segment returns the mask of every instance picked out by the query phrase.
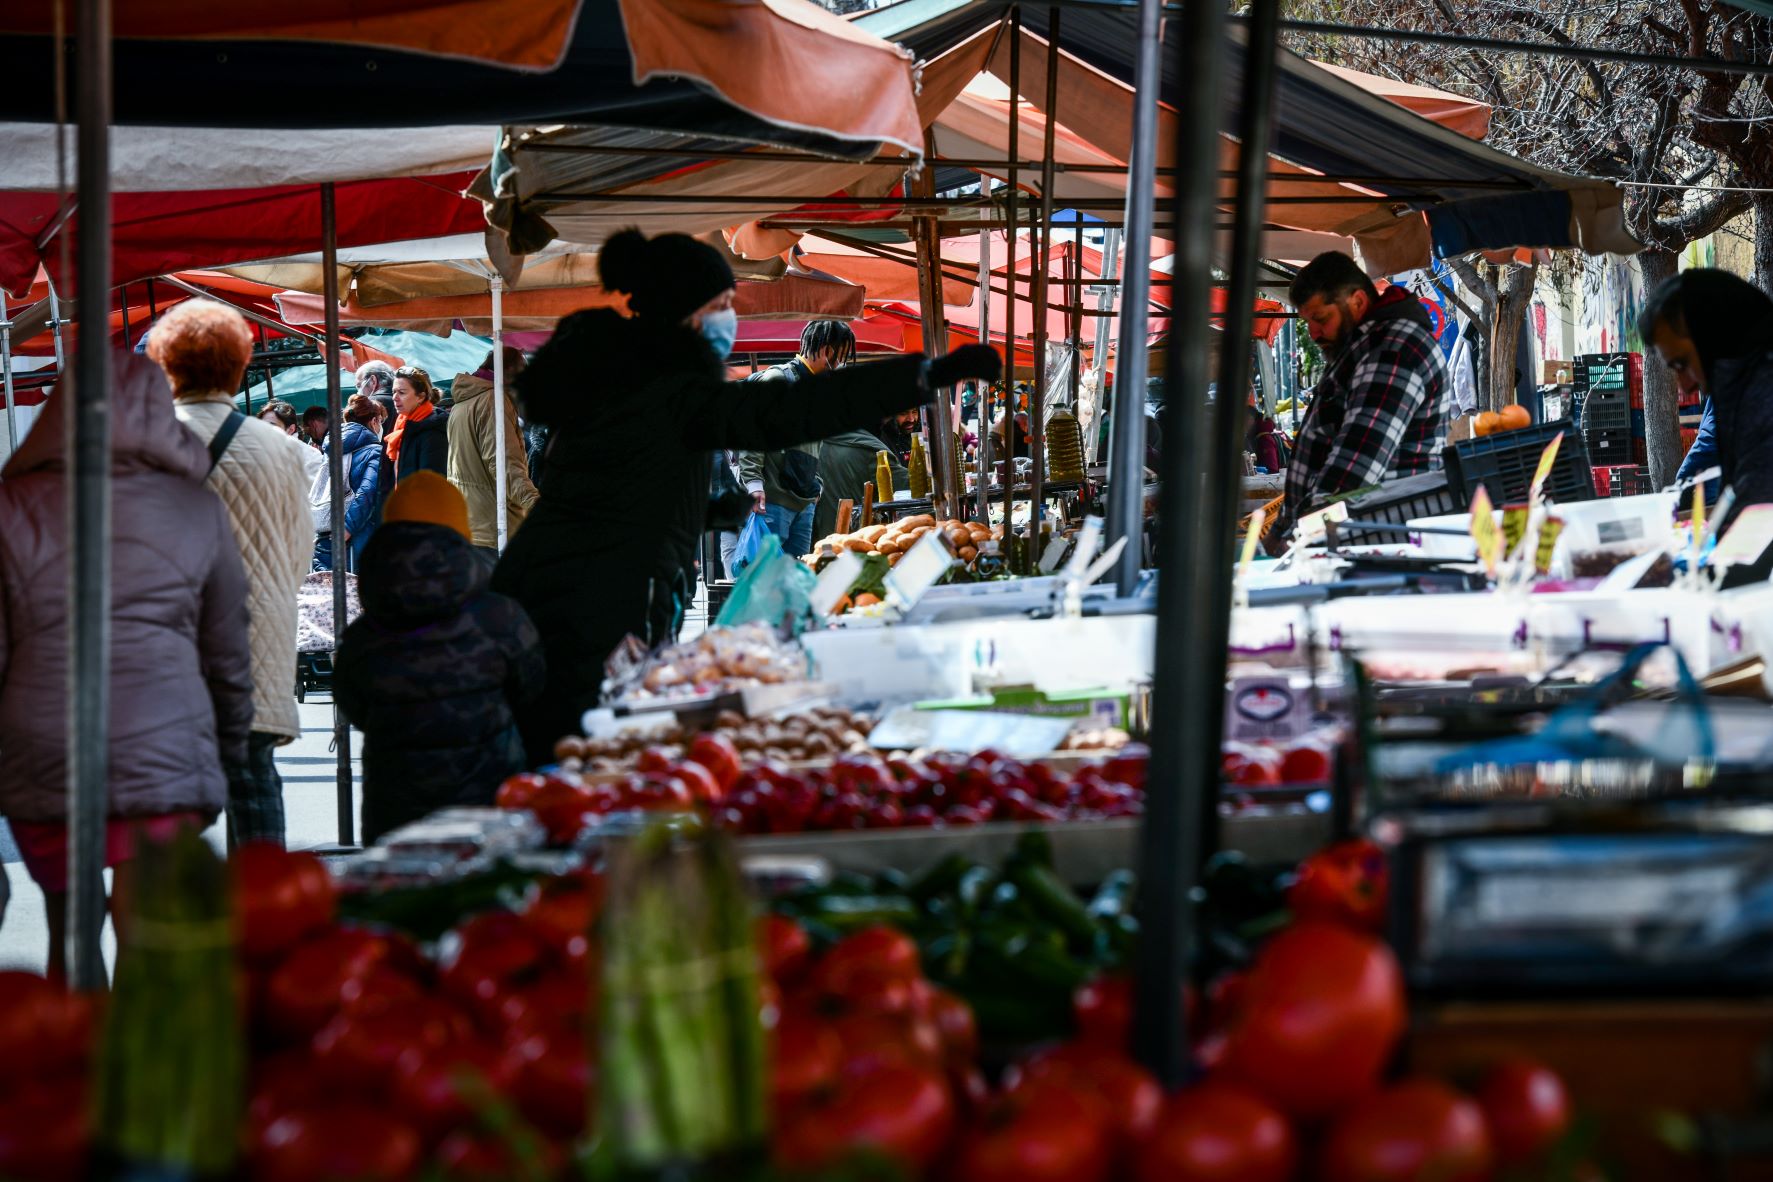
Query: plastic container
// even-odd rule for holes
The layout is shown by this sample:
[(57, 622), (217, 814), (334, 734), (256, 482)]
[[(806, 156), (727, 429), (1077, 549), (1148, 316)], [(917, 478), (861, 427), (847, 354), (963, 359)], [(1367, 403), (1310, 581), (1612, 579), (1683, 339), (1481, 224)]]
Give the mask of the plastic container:
[[(1677, 499), (1674, 493), (1657, 493), (1560, 505), (1557, 511), (1565, 526), (1553, 556), (1553, 571), (1580, 577), (1591, 577), (1576, 556), (1590, 554), (1617, 555), (1619, 561), (1652, 548), (1665, 548), (1673, 543), (1673, 522)], [(1592, 572), (1603, 576), (1605, 571)]]
[[(1349, 519), (1354, 520), (1404, 525), (1413, 519), (1456, 512), (1469, 506), (1469, 500), (1456, 496), (1451, 489), (1446, 472), (1430, 472), (1386, 482), (1370, 492), (1348, 501)], [(1403, 542), (1405, 535), (1391, 531), (1362, 530), (1358, 525), (1351, 524), (1337, 528), (1338, 542), (1343, 545), (1382, 545)]]
[(1492, 503), (1499, 505), (1528, 500), (1533, 478), (1546, 445), (1561, 433), (1564, 437), (1544, 491), (1548, 497), (1562, 503), (1590, 500), (1596, 497), (1587, 448), (1569, 419), (1564, 419), (1497, 434), (1460, 441), (1445, 450), (1444, 459), (1449, 487), (1458, 495), (1458, 508), (1466, 508), (1480, 483), (1488, 490)]

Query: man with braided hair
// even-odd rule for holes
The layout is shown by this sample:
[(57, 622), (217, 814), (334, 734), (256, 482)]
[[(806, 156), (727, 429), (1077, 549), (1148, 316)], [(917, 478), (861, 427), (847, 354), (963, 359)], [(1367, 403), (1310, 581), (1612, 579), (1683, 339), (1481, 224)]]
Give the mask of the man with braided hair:
[[(797, 558), (811, 549), (815, 513), (822, 489), (818, 473), (819, 440), (814, 440), (775, 452), (743, 451), (739, 453), (739, 477), (753, 497), (756, 512), (764, 513), (771, 530), (781, 541), (784, 553)], [(802, 332), (799, 355), (792, 361), (757, 373), (747, 380), (795, 382), (807, 377), (843, 367), (855, 359), (855, 337), (848, 323), (841, 320), (811, 321)]]

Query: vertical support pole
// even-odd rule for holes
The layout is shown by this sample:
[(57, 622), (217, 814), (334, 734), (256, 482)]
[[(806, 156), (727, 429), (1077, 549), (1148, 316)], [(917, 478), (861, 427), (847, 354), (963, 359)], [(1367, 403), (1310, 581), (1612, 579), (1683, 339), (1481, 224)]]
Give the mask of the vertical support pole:
[(49, 285), (49, 296), (51, 308), (51, 322), (56, 368), (58, 376), (66, 370), (65, 349), (63, 334), (63, 323), (60, 311), (60, 301), (52, 279)]
[(8, 457), (17, 450), (18, 442), (15, 395), (12, 362), (10, 311), (4, 291), (0, 291), (0, 377), (3, 383), (9, 449)]
[[(933, 215), (917, 219), (917, 236), (920, 306), (925, 355), (935, 357), (948, 352), (947, 328), (942, 300), (943, 284), (939, 219)], [(928, 434), (933, 509), (938, 520), (951, 513), (957, 517), (964, 486), (954, 461), (954, 387), (938, 390), (933, 412), (926, 412), (925, 421), (935, 427)], [(919, 196), (934, 197), (934, 138), (926, 136), (926, 163), (915, 190)]]
[(501, 555), (506, 546), (508, 529), (508, 486), (507, 463), (505, 371), (503, 353), (503, 278), (495, 274), (490, 280), (492, 323), (495, 447), (495, 478), (497, 547)]
[[(1114, 569), (1117, 593), (1124, 597), (1134, 593), (1142, 561), (1145, 434), (1144, 400), (1147, 374), (1150, 255), (1156, 182), (1158, 105), (1161, 82), (1161, 0), (1140, 0), (1132, 138), (1125, 211), (1119, 331), (1113, 392), (1109, 472), (1109, 505), (1106, 544), (1125, 537), (1128, 541)], [(1212, 107), (1187, 108), (1187, 122), (1205, 124), (1216, 138), (1217, 122), (1206, 118)], [(1207, 178), (1216, 176), (1217, 164), (1206, 165)], [(1172, 340), (1178, 321), (1172, 317)], [(1173, 403), (1181, 396), (1177, 393), (1167, 400)]]
[[(981, 383), (977, 402), (978, 420), (977, 480), (975, 494), (979, 523), (989, 526), (990, 521), (989, 487), (992, 468), (992, 454), (990, 424), (993, 397), (990, 384)], [(979, 235), (979, 258), (980, 343), (989, 345), (991, 341), (991, 235), (989, 230), (980, 230)]]
[(1033, 335), (1036, 372), (1030, 411), (1031, 435), (1031, 509), (1028, 541), (1031, 566), (1038, 557), (1034, 548), (1038, 546), (1045, 505), (1045, 443), (1044, 424), (1047, 390), (1048, 311), (1052, 257), (1054, 164), (1061, 5), (1054, 4), (1049, 10), (1041, 178), (1039, 270), (1033, 281)]
[[(106, 903), (102, 873), (108, 802), (108, 766), (111, 611), (111, 426), (109, 397), (113, 384), (113, 360), (107, 331), (111, 269), (109, 129), (112, 95), (110, 0), (79, 0), (76, 36), (77, 132), (77, 189), (84, 215), (76, 249), (77, 315), (88, 328), (80, 338), (70, 416), (72, 471), (68, 489), (71, 624), (69, 661), (68, 810), (71, 828), (66, 961), (72, 987), (87, 991), (105, 988), (106, 979), (100, 943)], [(54, 314), (59, 327), (59, 305), (51, 303)]]
[[(267, 355), (263, 364), (263, 369), (267, 391), (267, 406), (275, 399), (273, 369)], [(263, 324), (255, 324), (261, 353), (267, 353), (266, 341)], [(249, 385), (247, 395), (247, 404), (246, 413), (250, 417), (252, 413), (250, 389)]]
[(129, 308), (127, 290), (127, 283), (119, 287), (119, 301), (121, 317), (122, 341), (123, 346), (126, 351), (132, 348), (133, 344), (130, 338)]
[(1070, 348), (1069, 390), (1074, 414), (1080, 402), (1083, 285), (1082, 235), (1083, 225), (1081, 211), (1073, 210), (1073, 236), (1068, 267), (1070, 312), (1068, 318), (1068, 337)]
[[(1211, 410), (1207, 398), (1212, 269), (1220, 128), (1220, 70), (1227, 46), (1223, 8), (1213, 0), (1187, 0), (1182, 19), (1177, 106), (1189, 116), (1178, 122), (1173, 236), (1176, 246), (1159, 517), (1161, 572), (1158, 582), (1149, 793), (1142, 835), (1142, 865), (1161, 868), (1140, 897), (1141, 940), (1135, 990), (1135, 1046), (1146, 1065), (1170, 1088), (1185, 1081), (1191, 1062), (1180, 997), (1194, 950), (1193, 892), (1210, 838), (1202, 819), (1216, 820), (1220, 705), (1223, 694), (1223, 647), (1213, 662), (1199, 617), (1229, 577), (1225, 556), (1214, 554), (1204, 569), (1215, 516), (1232, 510), (1222, 503), (1201, 503), (1202, 471), (1212, 471)], [(1138, 391), (1121, 385), (1114, 405), (1117, 430), (1138, 413)], [(1144, 291), (1127, 297), (1125, 322), (1143, 323)], [(1129, 242), (1127, 281), (1147, 266), (1138, 256), (1142, 238)]]
[[(335, 189), (331, 182), (320, 185), (325, 346), (321, 350), (327, 377), (328, 441), (330, 471), (333, 611), (335, 655), (347, 623), (346, 575), (349, 548), (345, 533), (346, 474), (342, 447), (343, 404), (339, 370), (339, 299)], [(339, 845), (355, 845), (355, 833), (350, 728), (335, 700), (333, 707), (334, 744), (336, 753), (336, 786)]]
[(1010, 12), (1010, 86), (1006, 207), (1006, 268), (1007, 290), (1005, 342), (1005, 386), (1003, 514), (1003, 548), (1007, 557), (1009, 540), (1013, 532), (1015, 473), (1014, 415), (1015, 411), (1015, 328), (1017, 317), (1017, 223), (1020, 163), (1021, 43), (1021, 10), (1018, 4)]

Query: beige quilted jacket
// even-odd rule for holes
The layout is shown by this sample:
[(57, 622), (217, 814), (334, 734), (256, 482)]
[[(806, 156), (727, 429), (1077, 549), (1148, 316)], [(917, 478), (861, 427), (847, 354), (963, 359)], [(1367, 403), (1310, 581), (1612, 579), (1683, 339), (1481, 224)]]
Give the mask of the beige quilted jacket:
[[(311, 565), (314, 535), (309, 507), (309, 484), (302, 445), (266, 422), (251, 418), (245, 420), (206, 483), (225, 504), (247, 574), (254, 699), (254, 731), (293, 741), (301, 731), (295, 699), (297, 592)], [(218, 392), (180, 396), (174, 406), (178, 417), (206, 447), (235, 405), (232, 395)]]

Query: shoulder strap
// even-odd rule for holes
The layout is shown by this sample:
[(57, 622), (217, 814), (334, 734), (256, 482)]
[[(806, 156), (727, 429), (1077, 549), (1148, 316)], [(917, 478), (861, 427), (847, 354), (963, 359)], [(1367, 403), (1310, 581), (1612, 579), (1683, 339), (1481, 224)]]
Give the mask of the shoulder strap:
[(212, 473), (234, 438), (246, 417), (239, 409), (231, 409), (229, 415), (209, 442), (208, 449), (211, 461), (209, 471)]

